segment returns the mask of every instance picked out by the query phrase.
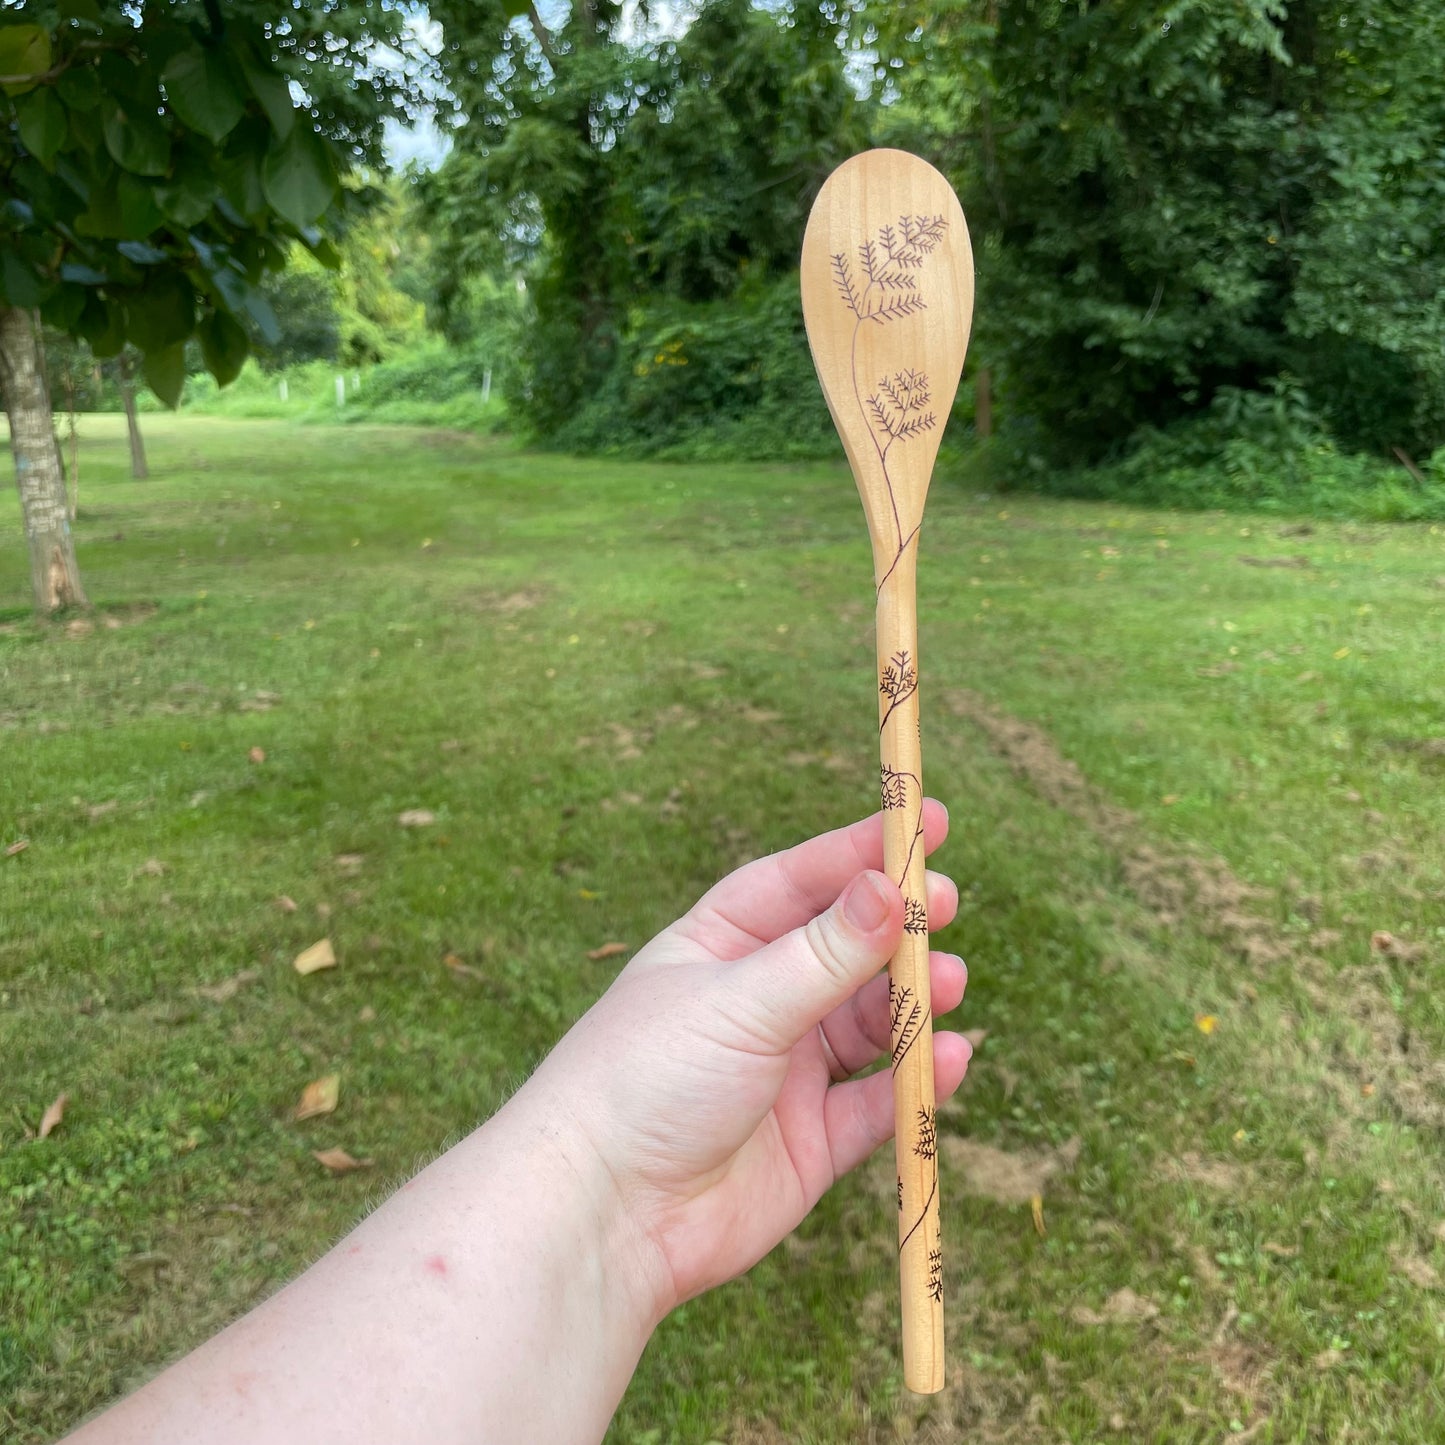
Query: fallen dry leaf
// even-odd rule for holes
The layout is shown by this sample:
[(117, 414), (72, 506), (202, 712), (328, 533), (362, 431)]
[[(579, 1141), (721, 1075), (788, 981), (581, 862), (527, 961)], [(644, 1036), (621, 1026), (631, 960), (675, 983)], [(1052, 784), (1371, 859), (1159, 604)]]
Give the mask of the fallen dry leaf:
[(362, 1008), (358, 1014), (358, 1022), (367, 1023), (375, 1021), (377, 1016), (376, 1011), (373, 1006), (367, 1005)]
[(1040, 1237), (1044, 1237), (1046, 1233), (1044, 1217), (1042, 1196), (1036, 1194), (1031, 1197), (1030, 1202), (1033, 1224), (1035, 1231)]
[(281, 912), (289, 914), (297, 911), (298, 906), (294, 900), (286, 895), (279, 895), (275, 900), (275, 905)]
[(162, 861), (152, 857), (147, 859), (140, 867), (136, 869), (132, 876), (147, 876), (156, 877), (164, 875), (168, 870), (168, 866)]
[(443, 957), (442, 962), (452, 974), (480, 981), (485, 981), (486, 977), (481, 971), (467, 964), (457, 954), (449, 953)]
[(119, 803), (115, 800), (110, 800), (105, 802), (93, 805), (87, 806), (87, 815), (90, 821), (94, 822), (116, 811)]
[(1181, 795), (1177, 794), (1167, 794), (1162, 796), (1161, 801), (1162, 805), (1167, 806), (1172, 806), (1176, 804), (1180, 801)]
[(333, 1174), (342, 1174), (373, 1167), (374, 1161), (369, 1158), (357, 1160), (342, 1148), (332, 1148), (326, 1150), (312, 1151), (314, 1158)]
[(742, 710), (741, 715), (744, 720), (755, 725), (761, 725), (779, 721), (782, 714), (775, 711), (748, 706)]
[(340, 1074), (331, 1074), (308, 1083), (305, 1087), (294, 1112), (294, 1118), (298, 1121), (334, 1112), (339, 1102)]
[(293, 966), (300, 975), (308, 975), (317, 971), (337, 966), (338, 961), (329, 938), (324, 938), (296, 956)]
[(65, 1110), (68, 1104), (68, 1093), (61, 1092), (44, 1112), (38, 1130), (37, 1139), (46, 1139), (63, 1120)]
[(1218, 1022), (1217, 1016), (1210, 1014), (1200, 1014), (1195, 1016), (1195, 1026), (1202, 1034), (1211, 1035), (1216, 1029)]
[(986, 1028), (977, 1028), (964, 1031), (963, 1036), (969, 1042), (973, 1049), (977, 1050), (988, 1036), (990, 1031)]
[(408, 809), (400, 813), (397, 818), (398, 825), (404, 828), (426, 827), (434, 824), (436, 820), (435, 813), (425, 809)]
[(354, 875), (360, 871), (365, 859), (365, 855), (354, 853), (344, 853), (334, 856), (334, 864), (338, 871), (345, 875)]
[(1278, 1258), (1287, 1259), (1296, 1257), (1299, 1253), (1298, 1247), (1287, 1246), (1273, 1241), (1267, 1241), (1261, 1246), (1264, 1252)]
[(259, 970), (247, 969), (227, 979), (212, 985), (200, 985), (194, 990), (198, 995), (218, 1003), (226, 1002), (242, 988), (260, 977)]
[(609, 941), (594, 949), (588, 950), (586, 955), (590, 960), (598, 961), (629, 952), (629, 945), (618, 941)]
[(29, 848), (31, 842), (26, 838), (22, 838), (13, 842), (6, 847), (4, 851), (4, 856), (9, 857), (16, 856)]
[(1425, 955), (1426, 949), (1423, 944), (1406, 942), (1385, 930), (1378, 930), (1372, 933), (1370, 944), (1372, 952), (1407, 963), (1420, 961)]
[(598, 891), (585, 888), (581, 888), (577, 890), (577, 897), (585, 901), (595, 901), (603, 895)]
[(253, 764), (260, 764), (266, 762), (266, 753), (260, 746), (253, 746), (248, 753), (248, 760)]
[(1109, 1296), (1101, 1310), (1097, 1312), (1083, 1305), (1075, 1305), (1070, 1312), (1070, 1318), (1079, 1324), (1093, 1326), (1112, 1324), (1142, 1323), (1155, 1318), (1159, 1312), (1158, 1307), (1152, 1301), (1138, 1295), (1127, 1285)]

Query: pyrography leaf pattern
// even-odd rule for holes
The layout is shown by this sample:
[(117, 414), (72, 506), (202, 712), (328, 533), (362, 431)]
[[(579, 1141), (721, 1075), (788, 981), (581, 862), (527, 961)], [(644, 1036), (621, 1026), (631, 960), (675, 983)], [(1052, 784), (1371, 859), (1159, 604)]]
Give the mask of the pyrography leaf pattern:
[(929, 1251), (928, 1259), (929, 1263), (928, 1290), (930, 1297), (937, 1302), (941, 1302), (943, 1293), (942, 1286), (942, 1248)]
[(928, 933), (928, 920), (926, 907), (919, 899), (911, 898), (905, 898), (905, 931), (912, 933)]
[(880, 733), (893, 713), (898, 706), (916, 691), (918, 680), (917, 670), (908, 651), (902, 650), (892, 655), (881, 673), (879, 692), (889, 699), (889, 706), (880, 723)]
[(932, 1160), (936, 1157), (937, 1149), (936, 1120), (936, 1108), (925, 1106), (918, 1110), (918, 1135), (914, 1145), (914, 1154), (926, 1160)]
[(916, 785), (918, 780), (915, 774), (896, 770), (884, 763), (880, 768), (882, 809), (887, 810), (894, 810), (906, 807), (908, 800), (908, 783), (911, 779)]
[(895, 1068), (916, 1039), (925, 1019), (923, 1006), (911, 987), (897, 985), (889, 978), (890, 1025), (890, 1036), (893, 1041), (891, 1058)]
[[(881, 326), (927, 309), (917, 273), (925, 261), (943, 242), (949, 224), (944, 216), (903, 216), (896, 223), (883, 225), (875, 238), (860, 243), (857, 254), (858, 275), (845, 251), (831, 254), (834, 284), (843, 303), (855, 318), (854, 343), (865, 321)], [(855, 367), (853, 378), (855, 398), (872, 434), (897, 532), (897, 554), (878, 586), (880, 590), (917, 533), (917, 526), (905, 537), (888, 461), (888, 450), (897, 442), (904, 442), (936, 427), (935, 415), (923, 409), (930, 400), (926, 375), (907, 368), (881, 380), (865, 404)]]
[(909, 273), (916, 271), (941, 242), (948, 224), (944, 217), (903, 217), (896, 227), (887, 224), (880, 229), (877, 239), (863, 242), (858, 249), (858, 263), (866, 283), (860, 287), (846, 253), (838, 252), (831, 256), (835, 284), (844, 303), (859, 320), (880, 324), (927, 308), (918, 291), (917, 277)]

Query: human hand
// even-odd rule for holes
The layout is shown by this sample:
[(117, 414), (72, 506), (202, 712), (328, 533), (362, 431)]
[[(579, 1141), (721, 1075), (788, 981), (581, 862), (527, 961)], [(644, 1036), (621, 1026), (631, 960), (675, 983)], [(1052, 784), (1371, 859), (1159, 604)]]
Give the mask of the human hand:
[[(891, 1073), (851, 1080), (889, 1047), (886, 964), (903, 935), (903, 904), (897, 888), (882, 873), (882, 815), (746, 865), (715, 886), (696, 906), (638, 953), (597, 1003), (560, 1043), (528, 1086), (547, 1091), (603, 1163), (643, 1257), (654, 1269), (657, 1314), (748, 1269), (799, 1223), (835, 1179), (866, 1158), (894, 1132)], [(933, 1035), (937, 1098), (951, 1097), (963, 1078), (972, 1047), (956, 1032)], [(929, 956), (934, 1015), (946, 1013), (961, 1001), (967, 977), (962, 960), (937, 951)], [(957, 912), (957, 890), (948, 878), (928, 873), (929, 930), (945, 926)], [(923, 812), (925, 852), (935, 849), (947, 834), (947, 812), (930, 799)]]

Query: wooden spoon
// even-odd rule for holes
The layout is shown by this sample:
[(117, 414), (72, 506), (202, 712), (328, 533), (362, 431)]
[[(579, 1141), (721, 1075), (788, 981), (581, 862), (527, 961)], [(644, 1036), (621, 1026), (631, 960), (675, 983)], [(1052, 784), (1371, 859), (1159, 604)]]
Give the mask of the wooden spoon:
[(815, 366), (862, 497), (874, 558), (885, 867), (906, 899), (905, 935), (888, 969), (897, 1159), (904, 1379), (918, 1393), (937, 1393), (944, 1385), (942, 1265), (923, 833), (916, 565), (924, 505), (941, 437), (959, 383), (971, 322), (974, 289), (971, 245), (959, 202), (943, 175), (919, 158), (898, 150), (878, 149), (853, 157), (832, 173), (812, 208), (802, 249), (801, 280), (804, 316)]

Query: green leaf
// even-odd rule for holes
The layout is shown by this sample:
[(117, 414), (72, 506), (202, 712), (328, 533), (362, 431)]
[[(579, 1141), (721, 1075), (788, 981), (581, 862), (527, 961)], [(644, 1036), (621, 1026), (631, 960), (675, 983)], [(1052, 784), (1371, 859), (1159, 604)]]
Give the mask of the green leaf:
[(232, 79), (230, 68), (222, 54), (199, 45), (179, 51), (166, 65), (161, 77), (170, 106), (185, 124), (217, 143), (232, 131), (244, 112), (243, 101)]
[(122, 238), (143, 239), (151, 235), (164, 224), (164, 218), (156, 202), (152, 188), (138, 177), (122, 173), (118, 180), (117, 187), (122, 227), (118, 234)]
[(234, 52), (245, 80), (278, 138), (284, 141), (291, 133), (296, 123), (297, 113), (286, 77), (267, 63), (261, 61), (249, 45), (240, 45)]
[(60, 267), (59, 275), (62, 281), (78, 286), (96, 286), (106, 284), (111, 278), (93, 267), (77, 262), (67, 262)]
[(178, 272), (166, 272), (156, 276), (144, 287), (128, 293), (126, 297), (126, 329), (129, 339), (144, 351), (158, 351), (174, 345), (182, 345), (194, 332), (196, 298), (191, 284)]
[(112, 238), (125, 233), (118, 198), (118, 173), (112, 171), (90, 186), (87, 208), (75, 219), (75, 228), (80, 235)]
[[(0, 75), (19, 77), (38, 77), (49, 69), (52, 56), (50, 37), (43, 27), (31, 24), (0, 26)], [(6, 94), (17, 96), (25, 94), (34, 88), (36, 80), (25, 78), (0, 86)]]
[(502, 0), (502, 10), (509, 20), (528, 15), (530, 7), (529, 0)]
[(228, 385), (239, 373), (249, 351), (248, 339), (244, 330), (231, 316), (221, 311), (214, 311), (201, 321), (199, 335), (202, 352), (207, 368), (221, 386)]
[(158, 117), (136, 107), (129, 112), (117, 105), (110, 109), (103, 124), (106, 146), (115, 162), (125, 170), (138, 175), (158, 176), (166, 173), (170, 159), (170, 143), (164, 127)]
[(117, 244), (116, 249), (122, 256), (140, 265), (153, 265), (163, 262), (167, 259), (167, 253), (145, 241), (122, 241)]
[(170, 179), (154, 186), (154, 194), (166, 217), (180, 226), (188, 228), (197, 224), (208, 216), (215, 202), (220, 186), (214, 167), (178, 148), (176, 164)]
[(104, 359), (118, 354), (125, 343), (124, 310), (119, 302), (109, 299), (94, 291), (86, 294), (76, 330), (89, 344), (93, 353), (99, 358)]
[(336, 175), (326, 145), (307, 122), (295, 126), (287, 139), (267, 154), (262, 174), (265, 197), (281, 217), (299, 228), (317, 220), (332, 202), (336, 189)]
[(226, 158), (217, 171), (226, 198), (238, 214), (247, 221), (260, 217), (266, 211), (267, 199), (263, 184), (258, 154), (248, 149)]
[(97, 25), (101, 24), (101, 13), (97, 0), (60, 0), (58, 8), (61, 19), (82, 21)]
[(82, 287), (61, 285), (41, 304), (40, 311), (45, 323), (67, 334), (75, 334), (88, 297), (91, 293)]
[(143, 372), (145, 379), (155, 393), (164, 404), (173, 409), (179, 405), (185, 381), (185, 348), (181, 342), (174, 345), (146, 351), (144, 357)]
[(17, 227), (27, 226), (34, 221), (34, 211), (29, 203), (14, 197), (9, 197), (0, 203), (0, 216), (10, 225)]
[(68, 107), (73, 110), (88, 111), (98, 106), (102, 98), (102, 90), (98, 73), (93, 66), (73, 66), (61, 75), (56, 84), (57, 91)]
[(27, 150), (48, 170), (53, 168), (55, 156), (67, 138), (69, 127), (68, 116), (64, 104), (52, 88), (42, 87), (17, 101), (15, 108), (20, 137)]
[(46, 294), (46, 288), (38, 276), (9, 248), (0, 251), (0, 294), (9, 305), (23, 309), (30, 309), (39, 305)]

